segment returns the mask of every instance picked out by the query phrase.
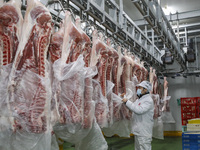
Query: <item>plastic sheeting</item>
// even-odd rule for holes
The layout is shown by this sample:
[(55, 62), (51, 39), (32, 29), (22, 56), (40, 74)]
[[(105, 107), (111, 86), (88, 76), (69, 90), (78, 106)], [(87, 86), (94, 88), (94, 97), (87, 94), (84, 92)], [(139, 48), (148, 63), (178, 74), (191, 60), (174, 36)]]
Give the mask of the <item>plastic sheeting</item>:
[(103, 136), (103, 135), (99, 126), (95, 121), (93, 125), (93, 126), (86, 137), (80, 142), (75, 145), (75, 149), (78, 150), (107, 150), (108, 148), (107, 142), (106, 142), (104, 137)]
[(12, 125), (13, 121), (12, 110), (11, 112), (10, 103), (8, 97), (9, 89), (8, 91), (8, 86), (9, 76), (11, 68), (11, 64), (8, 65), (4, 66), (3, 65), (0, 69), (0, 149), (3, 150), (11, 150), (10, 147), (10, 141), (13, 129)]
[(51, 138), (51, 150), (59, 150), (59, 144), (58, 140), (55, 135), (54, 133)]
[[(0, 103), (1, 111), (5, 111), (6, 113), (1, 112), (0, 121), (0, 149), (3, 150), (39, 150), (37, 149), (44, 150), (58, 150), (59, 147), (51, 148), (51, 140), (52, 140), (50, 120), (50, 108), (51, 88), (50, 83), (48, 78), (43, 78), (38, 75), (30, 70), (25, 71), (22, 77), (16, 79), (14, 84), (9, 82), (9, 76), (11, 65), (7, 65), (2, 69), (2, 73), (0, 77), (1, 95)], [(41, 94), (41, 91), (45, 91), (45, 92)], [(37, 112), (41, 112), (38, 116)], [(48, 89), (46, 91), (43, 89)]]
[(169, 104), (171, 97), (172, 96), (168, 96), (164, 99), (163, 100), (163, 104), (164, 102), (162, 109), (161, 118), (162, 116), (163, 123), (175, 123), (175, 121), (171, 113)]
[(154, 102), (154, 119), (159, 117), (161, 113), (160, 106), (160, 99), (158, 94), (151, 94), (151, 96)]
[(164, 139), (163, 130), (164, 132), (163, 127), (163, 122), (161, 117), (159, 117), (155, 119), (154, 120), (153, 132), (152, 135), (153, 133), (152, 137), (159, 139)]
[(170, 111), (169, 110), (169, 101), (171, 97), (172, 96), (167, 96), (165, 100), (160, 100), (159, 95), (155, 95), (153, 94), (151, 95), (154, 101), (154, 122), (153, 133), (153, 137), (159, 139), (164, 139), (163, 132), (164, 131), (163, 128), (163, 124), (166, 123), (175, 123), (175, 121)]
[[(100, 103), (107, 105), (107, 99), (102, 95), (101, 90), (100, 84), (91, 78), (97, 73), (96, 67), (92, 68), (85, 68), (82, 55), (80, 55), (76, 61), (72, 63), (63, 65), (61, 70), (61, 73), (57, 72), (60, 65), (59, 60), (55, 62), (54, 66), (55, 78), (57, 79), (57, 83), (61, 82), (63, 83), (69, 84), (68, 88), (64, 88), (64, 86), (60, 86), (59, 84), (55, 84), (59, 87), (54, 89), (60, 90), (60, 95), (56, 95), (58, 106), (61, 102), (63, 108), (65, 106), (66, 122), (62, 122), (63, 120), (58, 120), (57, 124), (55, 124), (54, 129), (56, 136), (65, 141), (75, 144), (75, 150), (92, 150), (96, 149), (101, 150), (107, 150), (108, 148), (107, 144), (102, 134), (101, 130), (99, 126), (95, 120), (95, 104)], [(66, 102), (74, 103), (73, 104), (74, 107), (77, 103), (76, 99), (71, 99), (75, 97), (76, 90), (82, 90), (83, 97), (80, 109), (76, 106), (80, 118), (79, 122), (73, 122), (72, 115), (74, 115), (72, 111), (69, 108)], [(78, 74), (80, 78), (71, 78)], [(82, 81), (76, 86), (76, 80)], [(72, 91), (68, 94), (75, 94), (73, 95), (68, 95), (67, 90)], [(107, 108), (104, 115), (106, 116), (108, 110)], [(59, 116), (63, 115), (60, 112)], [(78, 88), (77, 86), (82, 86)], [(59, 92), (54, 92), (57, 93)]]
[(21, 77), (17, 82), (18, 87), (15, 91), (13, 107), (13, 115), (15, 119), (15, 132), (12, 134), (11, 143), (12, 150), (39, 150), (37, 149), (44, 150), (51, 149), (51, 134), (52, 128), (50, 122), (50, 109), (51, 93), (51, 89), (50, 82), (49, 78), (45, 78), (41, 77), (30, 70), (26, 70)]
[[(96, 67), (92, 68), (88, 68), (84, 67), (83, 55), (80, 55), (76, 61), (68, 64), (61, 64), (60, 60), (56, 61), (53, 66), (55, 79), (55, 84), (54, 84), (56, 92), (56, 99), (58, 107), (54, 107), (59, 109), (58, 112), (60, 117), (54, 127), (54, 131), (57, 137), (65, 141), (75, 144), (80, 143), (77, 145), (82, 145), (81, 150), (83, 149), (83, 145), (81, 143), (90, 139), (90, 142), (94, 138), (98, 136), (99, 139), (104, 137), (99, 135), (99, 131), (102, 134), (100, 129), (96, 123), (94, 113), (95, 115), (95, 103), (101, 102), (107, 104), (106, 98), (102, 96), (101, 89), (100, 85), (91, 78), (97, 73)], [(97, 145), (96, 140), (93, 144), (87, 143), (89, 144), (84, 144), (85, 149), (92, 149)], [(106, 147), (105, 140), (103, 143), (101, 142), (102, 147)], [(76, 97), (78, 93), (79, 97)], [(76, 149), (79, 149), (76, 145)]]
[(20, 132), (13, 133), (11, 140), (11, 149), (9, 150), (47, 150), (51, 149), (51, 133), (49, 132), (38, 134), (28, 132), (18, 131)]
[(131, 121), (126, 119), (122, 119), (124, 120), (115, 121), (113, 124), (113, 125), (108, 128), (103, 128), (102, 131), (103, 131), (105, 136), (107, 137), (111, 137), (116, 134), (121, 137), (130, 137), (131, 129)]
[(175, 123), (175, 121), (170, 111), (164, 111), (166, 112), (162, 112), (161, 116), (163, 121), (163, 123)]
[(4, 66), (3, 66), (0, 71), (1, 71), (0, 78), (0, 131), (2, 131), (10, 128), (11, 130), (11, 122), (13, 122), (12, 113), (10, 106), (9, 95), (9, 91), (8, 86), (10, 70), (11, 70), (11, 64), (8, 65)]
[(136, 86), (138, 83), (137, 77), (135, 75), (134, 78), (133, 76), (131, 80), (133, 81), (128, 81), (126, 83), (127, 88), (131, 89), (132, 93), (133, 93), (131, 98), (128, 100), (132, 100), (130, 101), (135, 102), (137, 98), (136, 90)]
[[(10, 141), (12, 133), (12, 131), (13, 130), (9, 129), (9, 125), (11, 124), (6, 124), (8, 125), (7, 129), (5, 125), (3, 131), (1, 128), (0, 135), (0, 149), (3, 150), (11, 150), (10, 145), (11, 144)], [(2, 123), (1, 126), (2, 128)]]
[(108, 124), (107, 115), (109, 111), (108, 105), (108, 101), (106, 97), (104, 97), (102, 93), (100, 84), (95, 80), (93, 80), (93, 89), (94, 87), (93, 94), (93, 99), (95, 102), (96, 103), (95, 108), (95, 116), (98, 124), (101, 128), (106, 127), (108, 127)]
[(169, 111), (169, 102), (171, 98), (171, 96), (167, 96), (163, 98), (162, 101), (164, 103), (162, 109), (162, 111)]
[[(128, 109), (130, 108), (126, 108), (128, 107), (124, 104), (122, 104), (121, 108), (120, 112), (121, 110), (122, 118), (124, 119), (131, 120), (132, 116), (132, 112)], [(132, 87), (128, 87), (127, 85), (126, 89), (126, 93), (124, 97), (125, 98), (129, 99), (128, 100), (132, 99), (133, 95), (133, 91)], [(129, 82), (131, 81), (126, 81), (126, 84)]]
[(109, 126), (111, 126), (113, 123), (113, 92), (112, 91), (114, 87), (114, 85), (111, 81), (107, 80), (106, 85), (107, 85), (106, 90), (107, 95), (108, 105), (109, 112), (107, 113), (108, 125)]
[[(112, 100), (115, 105), (114, 104), (113, 113), (113, 125), (112, 123), (109, 127), (105, 127), (101, 130), (103, 131), (105, 136), (110, 137), (116, 134), (121, 137), (130, 137), (131, 129), (131, 119), (129, 120), (124, 117), (121, 111), (122, 105), (124, 105), (121, 97), (113, 93), (112, 94)], [(133, 92), (128, 88), (127, 87), (126, 92), (127, 92), (125, 96), (124, 97), (128, 98), (126, 99), (131, 99), (133, 95)], [(132, 112), (131, 115), (132, 117)]]

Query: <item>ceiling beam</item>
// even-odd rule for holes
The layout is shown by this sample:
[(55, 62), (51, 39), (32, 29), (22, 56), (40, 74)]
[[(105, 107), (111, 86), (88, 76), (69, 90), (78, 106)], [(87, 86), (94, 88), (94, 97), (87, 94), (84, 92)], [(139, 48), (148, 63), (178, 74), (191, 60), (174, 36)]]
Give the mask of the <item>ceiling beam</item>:
[(181, 20), (190, 19), (198, 17), (200, 17), (200, 10), (196, 10), (192, 11), (184, 12), (173, 14), (171, 14), (166, 16), (169, 21), (174, 21)]
[(148, 25), (148, 22), (144, 19), (138, 19), (140, 20), (135, 20), (134, 22), (137, 26)]
[[(200, 34), (200, 29), (197, 29), (193, 30), (189, 30), (188, 29), (187, 34)], [(181, 32), (179, 34), (182, 35), (180, 34), (185, 34), (185, 32)], [(178, 33), (174, 33), (177, 35)]]
[(159, 1), (143, 0), (132, 0), (132, 1), (136, 7), (143, 16), (146, 21), (152, 28), (157, 35), (158, 35), (165, 45), (171, 52), (179, 63), (182, 69), (184, 70), (186, 67), (185, 59), (184, 59), (183, 55), (183, 51), (180, 47), (180, 43), (177, 38), (172, 28), (161, 7), (158, 2)]
[[(179, 29), (191, 27), (198, 26), (200, 27), (200, 23), (193, 23), (189, 24), (185, 24), (179, 25)], [(177, 27), (177, 25), (171, 27), (174, 29), (178, 28)]]
[[(175, 21), (180, 20), (178, 21), (186, 19), (190, 19), (198, 17), (200, 17), (200, 10), (193, 10), (195, 11), (190, 11), (186, 12), (178, 13), (167, 15), (166, 14), (166, 18), (170, 21)], [(136, 20), (134, 21), (137, 26), (146, 25), (149, 23), (145, 20), (143, 19), (139, 19), (141, 20)]]

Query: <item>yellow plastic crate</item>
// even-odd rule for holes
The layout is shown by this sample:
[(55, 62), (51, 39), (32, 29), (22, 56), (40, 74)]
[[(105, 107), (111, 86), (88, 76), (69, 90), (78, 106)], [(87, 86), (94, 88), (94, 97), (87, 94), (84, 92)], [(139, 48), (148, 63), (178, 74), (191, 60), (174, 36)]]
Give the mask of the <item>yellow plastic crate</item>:
[(188, 124), (200, 124), (200, 118), (194, 118), (196, 119), (192, 119), (188, 120)]

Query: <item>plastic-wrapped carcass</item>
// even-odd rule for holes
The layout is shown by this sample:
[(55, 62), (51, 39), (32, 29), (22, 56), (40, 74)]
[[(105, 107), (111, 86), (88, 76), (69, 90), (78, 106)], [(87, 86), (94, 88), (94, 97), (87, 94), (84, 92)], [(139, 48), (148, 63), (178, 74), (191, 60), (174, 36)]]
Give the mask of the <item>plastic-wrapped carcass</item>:
[[(54, 131), (57, 136), (62, 139), (71, 143), (75, 144), (81, 141), (88, 133), (92, 126), (91, 124), (94, 122), (94, 110), (95, 106), (93, 101), (84, 101), (86, 95), (84, 95), (85, 87), (85, 79), (91, 77), (96, 74), (96, 71), (91, 72), (91, 70), (86, 70), (92, 68), (88, 68), (84, 69), (84, 64), (83, 57), (81, 54), (77, 60), (77, 61), (65, 65), (61, 63), (61, 59), (58, 59), (53, 65), (55, 81), (56, 80), (60, 82), (56, 82), (56, 93), (57, 106), (59, 115), (58, 121), (54, 126)], [(60, 66), (61, 67), (62, 65), (62, 72), (58, 72)], [(88, 72), (86, 71), (90, 71), (90, 76), (85, 74)], [(84, 111), (90, 111), (90, 112), (86, 114), (89, 116), (85, 116), (86, 112)], [(90, 108), (86, 108), (90, 106), (92, 106)], [(86, 104), (85, 102), (89, 103), (90, 104)], [(93, 89), (89, 89), (87, 90), (91, 90)], [(88, 87), (91, 88), (93, 87)], [(93, 93), (88, 93), (91, 94)], [(91, 109), (89, 110), (86, 109)]]
[[(53, 96), (52, 100), (56, 106), (52, 109), (54, 115), (58, 116), (58, 120), (54, 120), (55, 124), (53, 129), (57, 137), (58, 137), (65, 141), (72, 143), (76, 145), (76, 149), (79, 149), (77, 143), (79, 146), (82, 141), (86, 140), (90, 137), (95, 137), (97, 133), (99, 138), (104, 138), (101, 132), (97, 126), (95, 118), (95, 101), (100, 101), (99, 96), (96, 100), (94, 93), (96, 87), (98, 87), (98, 92), (101, 94), (101, 87), (98, 83), (98, 86), (93, 85), (97, 83), (91, 79), (98, 73), (96, 67), (85, 67), (84, 57), (89, 57), (86, 55), (82, 55), (87, 48), (83, 41), (87, 42), (90, 40), (84, 40), (85, 36), (81, 30), (75, 26), (71, 20), (71, 14), (66, 11), (64, 23), (60, 30), (52, 36), (50, 48), (50, 54), (51, 60), (53, 64)], [(95, 143), (87, 143), (87, 149), (93, 149)], [(105, 139), (101, 139), (100, 143), (103, 147), (107, 147)], [(83, 147), (81, 145), (81, 150)]]
[(156, 118), (154, 120), (154, 124), (153, 128), (152, 137), (159, 139), (164, 139), (164, 137), (163, 130), (164, 132), (163, 126), (163, 122), (161, 117)]
[[(9, 92), (8, 85), (10, 70), (11, 72), (12, 65), (18, 46), (21, 35), (21, 30), (23, 22), (23, 20), (20, 8), (21, 8), (21, 1), (19, 0), (10, 0), (12, 1), (3, 4), (3, 1), (1, 1), (0, 8), (0, 60), (0, 121), (1, 119), (0, 127), (0, 131), (2, 128), (2, 133), (3, 131), (8, 129), (9, 130), (13, 129), (13, 125), (14, 123), (12, 117), (12, 111), (10, 107), (9, 96), (8, 98)], [(1, 138), (0, 141), (4, 141)], [(4, 137), (3, 135), (0, 137)]]
[[(119, 96), (113, 93), (112, 94), (112, 98), (114, 105), (115, 103), (114, 107), (115, 106), (113, 110), (113, 114), (118, 114), (120, 115), (120, 119), (116, 119), (114, 116), (113, 120), (113, 124), (112, 124), (108, 127), (103, 128), (102, 131), (103, 131), (105, 136), (110, 137), (116, 134), (121, 137), (130, 137), (131, 129), (131, 120), (129, 120), (123, 117), (123, 113), (122, 115), (121, 110), (122, 105), (125, 105), (122, 102), (122, 97)], [(133, 94), (131, 90), (129, 89), (127, 89), (127, 92), (125, 96), (127, 99), (131, 99), (131, 98)]]
[(168, 96), (168, 82), (166, 77), (164, 77), (164, 84), (163, 82), (164, 86), (164, 96), (162, 100), (163, 101), (162, 112), (161, 117), (162, 115), (163, 123), (175, 123), (175, 121), (170, 111), (170, 107), (169, 104), (171, 97), (172, 96)]
[(14, 130), (11, 137), (10, 144), (12, 150), (28, 150), (26, 149), (35, 150), (46, 150), (51, 148), (51, 137), (50, 114), (50, 110), (51, 90), (50, 81), (48, 77), (48, 70), (49, 66), (46, 59), (48, 47), (50, 39), (52, 26), (52, 21), (51, 16), (47, 8), (40, 3), (36, 0), (27, 0), (27, 9), (24, 20), (23, 25), (23, 29), (19, 43), (13, 63), (10, 75), (8, 84), (9, 90), (8, 98), (10, 101), (10, 105), (14, 119), (13, 126)]
[[(93, 85), (94, 89), (94, 98), (96, 101), (95, 111), (95, 115), (97, 120), (97, 122), (101, 128), (109, 126), (108, 125), (108, 121), (107, 114), (109, 110), (108, 107), (108, 101), (106, 97), (106, 75), (108, 56), (108, 49), (107, 45), (103, 42), (103, 35), (100, 33), (98, 36), (97, 30), (94, 30), (92, 36), (92, 40), (93, 42), (91, 55), (90, 64), (91, 67), (96, 66), (98, 70), (98, 74), (93, 78), (100, 84), (96, 84)], [(100, 89), (99, 86), (99, 85), (100, 85)]]
[(107, 142), (106, 142), (104, 137), (102, 136), (102, 132), (99, 126), (95, 121), (94, 123), (91, 130), (89, 132), (87, 136), (79, 143), (75, 145), (75, 149), (78, 150), (96, 150), (94, 149), (99, 150), (107, 150), (108, 148)]

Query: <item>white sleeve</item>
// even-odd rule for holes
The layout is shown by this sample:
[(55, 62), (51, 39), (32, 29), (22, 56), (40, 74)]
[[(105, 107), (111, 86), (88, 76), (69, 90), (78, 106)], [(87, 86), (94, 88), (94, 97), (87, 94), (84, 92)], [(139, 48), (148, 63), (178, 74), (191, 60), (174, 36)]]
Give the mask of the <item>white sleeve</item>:
[(146, 101), (142, 103), (139, 105), (128, 100), (126, 103), (126, 106), (132, 111), (137, 114), (143, 114), (149, 110), (152, 106), (152, 102), (149, 100), (150, 101)]

